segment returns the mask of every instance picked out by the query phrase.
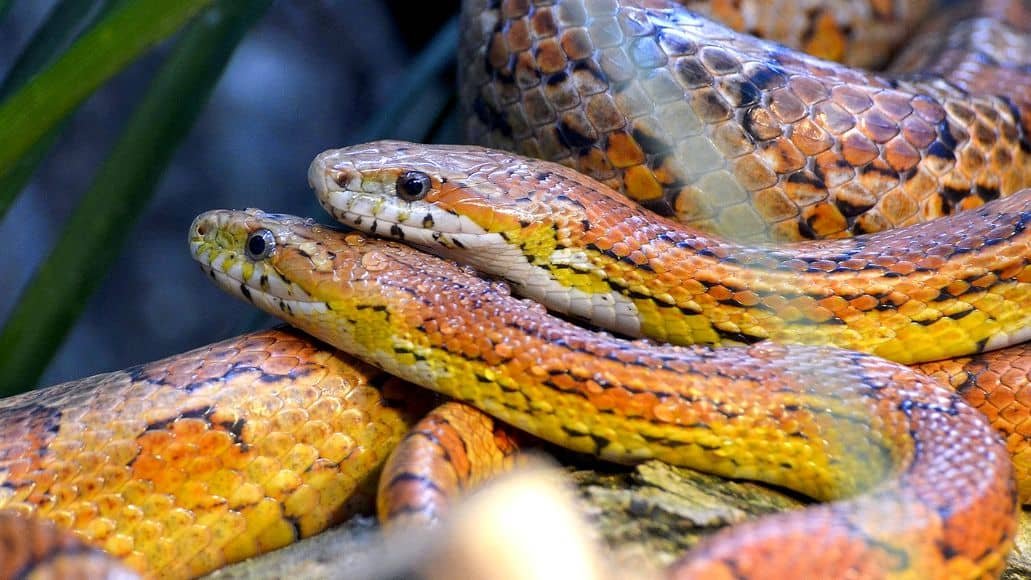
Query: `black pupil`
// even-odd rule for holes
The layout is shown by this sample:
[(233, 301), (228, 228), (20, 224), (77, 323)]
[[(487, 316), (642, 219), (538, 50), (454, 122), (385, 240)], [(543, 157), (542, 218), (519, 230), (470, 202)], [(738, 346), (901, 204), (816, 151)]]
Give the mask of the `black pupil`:
[(253, 234), (248, 241), (248, 251), (255, 256), (259, 256), (263, 254), (266, 248), (266, 243), (264, 237), (260, 234)]
[(411, 171), (403, 174), (399, 179), (397, 185), (398, 194), (403, 198), (411, 200), (419, 198), (424, 195), (430, 188), (430, 177), (424, 173), (415, 171)]

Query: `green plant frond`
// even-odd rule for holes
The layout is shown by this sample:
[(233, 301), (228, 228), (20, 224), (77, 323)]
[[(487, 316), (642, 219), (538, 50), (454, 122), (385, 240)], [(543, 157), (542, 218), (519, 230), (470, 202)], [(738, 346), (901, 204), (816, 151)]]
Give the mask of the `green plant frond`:
[(67, 222), (55, 246), (22, 293), (0, 335), (0, 376), (5, 377), (0, 396), (7, 396), (32, 387), (95, 290), (99, 286), (154, 191), (158, 181), (173, 154), (199, 114), (232, 53), (250, 26), (263, 14), (272, 0), (218, 0), (209, 15), (191, 25), (161, 68), (94, 181)]

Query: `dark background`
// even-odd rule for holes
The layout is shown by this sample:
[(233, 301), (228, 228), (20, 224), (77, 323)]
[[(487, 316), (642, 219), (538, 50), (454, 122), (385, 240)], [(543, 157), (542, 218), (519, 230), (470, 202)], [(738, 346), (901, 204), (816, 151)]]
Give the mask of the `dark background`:
[[(448, 106), (453, 104), (453, 65), (420, 86), (401, 114), (380, 123), (377, 113), (394, 103), (420, 53), (457, 11), (457, 2), (407, 3), (370, 0), (321, 0), (309, 2), (277, 1), (239, 47), (206, 108), (163, 177), (154, 200), (135, 226), (112, 271), (98, 273), (104, 280), (39, 384), (52, 384), (163, 357), (242, 332), (253, 319), (252, 308), (217, 290), (190, 259), (184, 238), (195, 215), (208, 209), (253, 207), (329, 220), (315, 205), (305, 177), (309, 161), (322, 150), (376, 138), (423, 139), (446, 142), (461, 141)], [(88, 186), (169, 47), (161, 46), (106, 85), (81, 107), (44, 164), (0, 225), (0, 321), (4, 320), (41, 259), (45, 257), (80, 195)], [(48, 0), (15, 0), (12, 10), (0, 23), (0, 76), (6, 71), (55, 3)]]

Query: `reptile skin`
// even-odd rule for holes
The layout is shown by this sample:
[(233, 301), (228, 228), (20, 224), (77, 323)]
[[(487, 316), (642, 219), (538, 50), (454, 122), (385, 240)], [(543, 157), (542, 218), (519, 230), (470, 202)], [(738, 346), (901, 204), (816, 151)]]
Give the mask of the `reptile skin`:
[[(970, 354), (1025, 338), (1031, 315), (1031, 232), (1027, 232), (1029, 191), (976, 210), (903, 231), (879, 233), (849, 240), (798, 243), (777, 249), (727, 243), (641, 209), (627, 199), (565, 167), (479, 148), (381, 142), (322, 153), (311, 165), (310, 179), (324, 207), (343, 224), (406, 241), (509, 281), (514, 290), (556, 310), (613, 331), (683, 344), (745, 342), (768, 337), (783, 342), (830, 343), (904, 362)], [(1026, 396), (1031, 395), (1031, 348), (1026, 343), (968, 358), (923, 365), (960, 391), (1005, 436), (1020, 479), (1021, 498), (1031, 499), (1031, 427)], [(420, 200), (397, 196), (398, 177), (409, 172), (426, 172), (432, 183)], [(1009, 325), (1000, 325), (989, 310), (1011, 317)]]
[[(479, 147), (423, 145), (388, 141), (323, 152), (312, 164), (308, 177), (324, 207), (342, 223), (374, 233), (399, 238), (508, 280), (518, 292), (551, 308), (621, 334), (683, 344), (753, 343), (764, 339), (811, 344), (827, 344), (872, 353), (898, 362), (911, 363), (965, 355), (1023, 342), (1031, 333), (1031, 190), (934, 222), (853, 239), (805, 242), (782, 248), (734, 244), (649, 212), (614, 191), (566, 167)], [(427, 177), (420, 196), (398, 195), (397, 182), (412, 173)]]
[(746, 241), (841, 237), (907, 225), (975, 207), (1031, 184), (1031, 76), (1026, 74), (1031, 53), (1031, 12), (1022, 1), (959, 2), (946, 32), (937, 27), (912, 42), (893, 74), (872, 73), (816, 58), (733, 31), (685, 9), (656, 0), (565, 0), (540, 4), (520, 0), (464, 0), (459, 75), (469, 141), (560, 162), (611, 185), (651, 209), (706, 230)]
[(410, 430), (388, 459), (381, 476), (377, 500), (378, 519), (391, 528), (424, 527), (436, 525), (447, 516), (450, 506), (460, 494), (499, 474), (508, 471), (517, 464), (520, 445), (520, 434), (473, 407), (457, 402), (447, 402), (430, 412)]
[(815, 56), (838, 61), (857, 66), (877, 66), (885, 63), (903, 41), (914, 42), (912, 32), (926, 16), (934, 1), (928, 0), (682, 0), (681, 4), (693, 11), (723, 23), (741, 32), (781, 43)]
[[(99, 547), (138, 573), (167, 578), (192, 577), (316, 533), (371, 505), (377, 475), (388, 453), (429, 406), (428, 395), (286, 328), (249, 334), (141, 366), (49, 387), (0, 401), (0, 578), (63, 577), (71, 571), (88, 578), (130, 576), (129, 571), (100, 556)], [(50, 520), (59, 528), (38, 522), (35, 518)]]
[(718, 535), (673, 567), (672, 574), (737, 578), (826, 576), (942, 578), (981, 577), (999, 573), (1015, 529), (1017, 494), (1006, 449), (983, 416), (927, 375), (871, 355), (831, 348), (774, 344), (721, 348), (661, 346), (630, 342), (577, 327), (507, 294), (502, 285), (480, 279), (464, 269), (403, 245), (334, 230), (302, 219), (251, 210), (247, 212), (212, 211), (199, 216), (190, 230), (190, 247), (195, 258), (221, 288), (388, 372), (475, 406), (504, 421), (557, 444), (623, 463), (655, 458), (727, 476), (764, 480), (832, 503), (739, 526)]

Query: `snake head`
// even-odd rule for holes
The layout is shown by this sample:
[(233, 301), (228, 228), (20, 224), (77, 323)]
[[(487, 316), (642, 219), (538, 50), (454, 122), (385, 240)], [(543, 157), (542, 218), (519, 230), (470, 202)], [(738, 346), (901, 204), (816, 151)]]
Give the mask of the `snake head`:
[[(511, 254), (510, 247), (548, 245), (563, 224), (582, 224), (587, 217), (585, 206), (562, 194), (562, 176), (573, 171), (556, 164), (542, 162), (499, 151), (469, 146), (425, 145), (394, 141), (381, 141), (323, 152), (313, 162), (309, 171), (309, 181), (324, 208), (342, 223), (369, 233), (395, 238), (435, 253), (457, 259), (492, 273), (513, 265), (505, 259), (496, 261), (499, 254)], [(474, 256), (493, 256), (493, 267), (476, 263)]]

